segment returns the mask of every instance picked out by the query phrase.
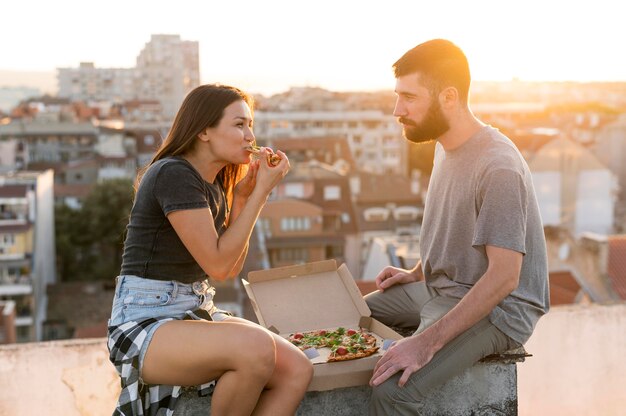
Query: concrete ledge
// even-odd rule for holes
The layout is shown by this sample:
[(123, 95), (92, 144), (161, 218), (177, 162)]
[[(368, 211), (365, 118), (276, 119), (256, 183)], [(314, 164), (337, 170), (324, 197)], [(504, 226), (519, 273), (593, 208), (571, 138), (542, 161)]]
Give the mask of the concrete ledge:
[[(431, 416), (488, 416), (498, 415), (517, 416), (517, 370), (515, 362), (510, 363), (496, 362), (481, 362), (453, 378), (431, 393), (425, 407), (425, 414)], [(297, 416), (367, 416), (371, 389), (367, 385), (320, 392), (308, 392), (297, 411)], [(195, 389), (186, 389), (180, 399), (174, 413), (178, 416), (206, 416), (210, 409), (210, 397), (198, 397)]]

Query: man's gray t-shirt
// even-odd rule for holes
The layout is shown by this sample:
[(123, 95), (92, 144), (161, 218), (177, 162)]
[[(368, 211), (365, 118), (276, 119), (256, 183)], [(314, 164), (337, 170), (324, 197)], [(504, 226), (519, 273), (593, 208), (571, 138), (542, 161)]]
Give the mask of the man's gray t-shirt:
[(446, 152), (438, 142), (436, 150), (434, 166), (427, 194), (420, 240), (422, 268), (428, 285), (444, 296), (462, 298), (487, 270), (488, 262), (485, 246), (489, 245), (516, 251), (524, 254), (518, 287), (491, 312), (489, 319), (500, 330), (514, 340), (523, 343), (529, 338), (537, 321), (549, 309), (548, 265), (544, 233), (529, 168), (514, 144), (497, 130), (489, 126), (485, 126), (460, 147)]
[(206, 182), (193, 166), (183, 158), (174, 156), (161, 159), (150, 166), (141, 180), (130, 216), (125, 243), (121, 271), (121, 275), (133, 275), (156, 280), (175, 280), (185, 283), (206, 279), (207, 275), (181, 241), (167, 217), (170, 212), (191, 209), (207, 209), (207, 215), (212, 215), (216, 230), (220, 236), (226, 229), (227, 204), (222, 185), (217, 178), (214, 184)]

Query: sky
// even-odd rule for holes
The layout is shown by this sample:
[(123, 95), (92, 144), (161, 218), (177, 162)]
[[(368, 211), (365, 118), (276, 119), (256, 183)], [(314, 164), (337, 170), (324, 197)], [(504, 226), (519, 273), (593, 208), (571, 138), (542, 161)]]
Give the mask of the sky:
[(80, 62), (94, 62), (97, 67), (133, 67), (138, 54), (153, 34), (179, 34), (182, 39), (199, 41), (201, 83), (219, 82), (235, 85), (251, 92), (269, 94), (285, 91), (293, 86), (312, 86), (341, 91), (393, 89), (394, 83), (391, 66), (406, 50), (431, 38), (447, 38), (458, 44), (467, 54), (474, 80), (573, 81), (626, 81), (626, 28), (619, 0), (531, 0), (519, 1), (497, 0), (444, 0), (420, 1), (318, 0), (305, 2), (293, 0), (176, 0), (111, 0), (107, 1), (73, 0), (4, 1), (0, 18), (0, 86), (13, 84), (28, 75), (47, 75), (49, 83), (54, 82), (57, 67), (78, 67)]

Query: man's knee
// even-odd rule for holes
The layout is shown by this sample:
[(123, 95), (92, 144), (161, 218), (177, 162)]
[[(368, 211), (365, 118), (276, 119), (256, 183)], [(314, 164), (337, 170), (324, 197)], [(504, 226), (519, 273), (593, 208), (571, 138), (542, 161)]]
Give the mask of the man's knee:
[(416, 415), (419, 410), (422, 406), (423, 396), (418, 389), (409, 383), (402, 387), (397, 386), (401, 374), (398, 373), (380, 385), (373, 387), (370, 402), (370, 415)]

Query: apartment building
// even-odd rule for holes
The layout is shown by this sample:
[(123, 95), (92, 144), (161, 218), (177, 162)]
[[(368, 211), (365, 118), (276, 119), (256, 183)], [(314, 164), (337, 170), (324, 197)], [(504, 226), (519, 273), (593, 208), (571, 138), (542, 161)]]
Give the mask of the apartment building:
[(614, 217), (616, 198), (619, 187), (616, 175), (589, 150), (565, 136), (561, 135), (556, 137), (539, 149), (528, 162), (533, 177), (533, 181), (544, 226), (562, 227), (577, 236), (585, 232), (591, 232), (601, 234), (612, 234), (614, 230)]
[(94, 146), (97, 141), (98, 128), (91, 123), (75, 123), (55, 121), (55, 122), (15, 120), (11, 123), (4, 125), (0, 125), (0, 148), (4, 151), (0, 161), (1, 165), (5, 170), (22, 169), (37, 169), (37, 164), (56, 164), (93, 157), (94, 153)]
[(139, 53), (134, 68), (97, 68), (93, 62), (83, 62), (76, 68), (58, 68), (59, 97), (66, 97), (74, 100), (93, 101), (108, 101), (121, 104), (126, 101), (141, 100), (155, 100), (160, 103), (164, 117), (172, 119), (186, 94), (200, 84), (199, 65), (199, 45), (197, 41), (184, 41), (177, 35), (155, 34)]
[(357, 229), (351, 199), (348, 179), (346, 175), (336, 171), (331, 167), (316, 161), (295, 164), (283, 181), (279, 183), (260, 215), (258, 226), (263, 238), (264, 246), (267, 251), (270, 268), (335, 258), (338, 264), (346, 263), (351, 270), (357, 267), (359, 259), (356, 235)]
[(43, 172), (24, 171), (0, 175), (0, 301), (12, 301), (15, 305), (15, 319), (16, 337), (18, 342), (41, 341), (41, 327), (46, 315), (46, 285), (56, 282), (53, 195), (53, 170), (48, 170)]
[(377, 110), (368, 110), (364, 111), (312, 111), (270, 112), (256, 111), (255, 116), (255, 134), (259, 142), (270, 146), (278, 139), (283, 139), (307, 137), (313, 140), (324, 137), (337, 137), (346, 139), (352, 154), (357, 170), (367, 172), (381, 174), (393, 173), (406, 174), (408, 170), (408, 159), (407, 142), (402, 136), (402, 128), (393, 116)]

